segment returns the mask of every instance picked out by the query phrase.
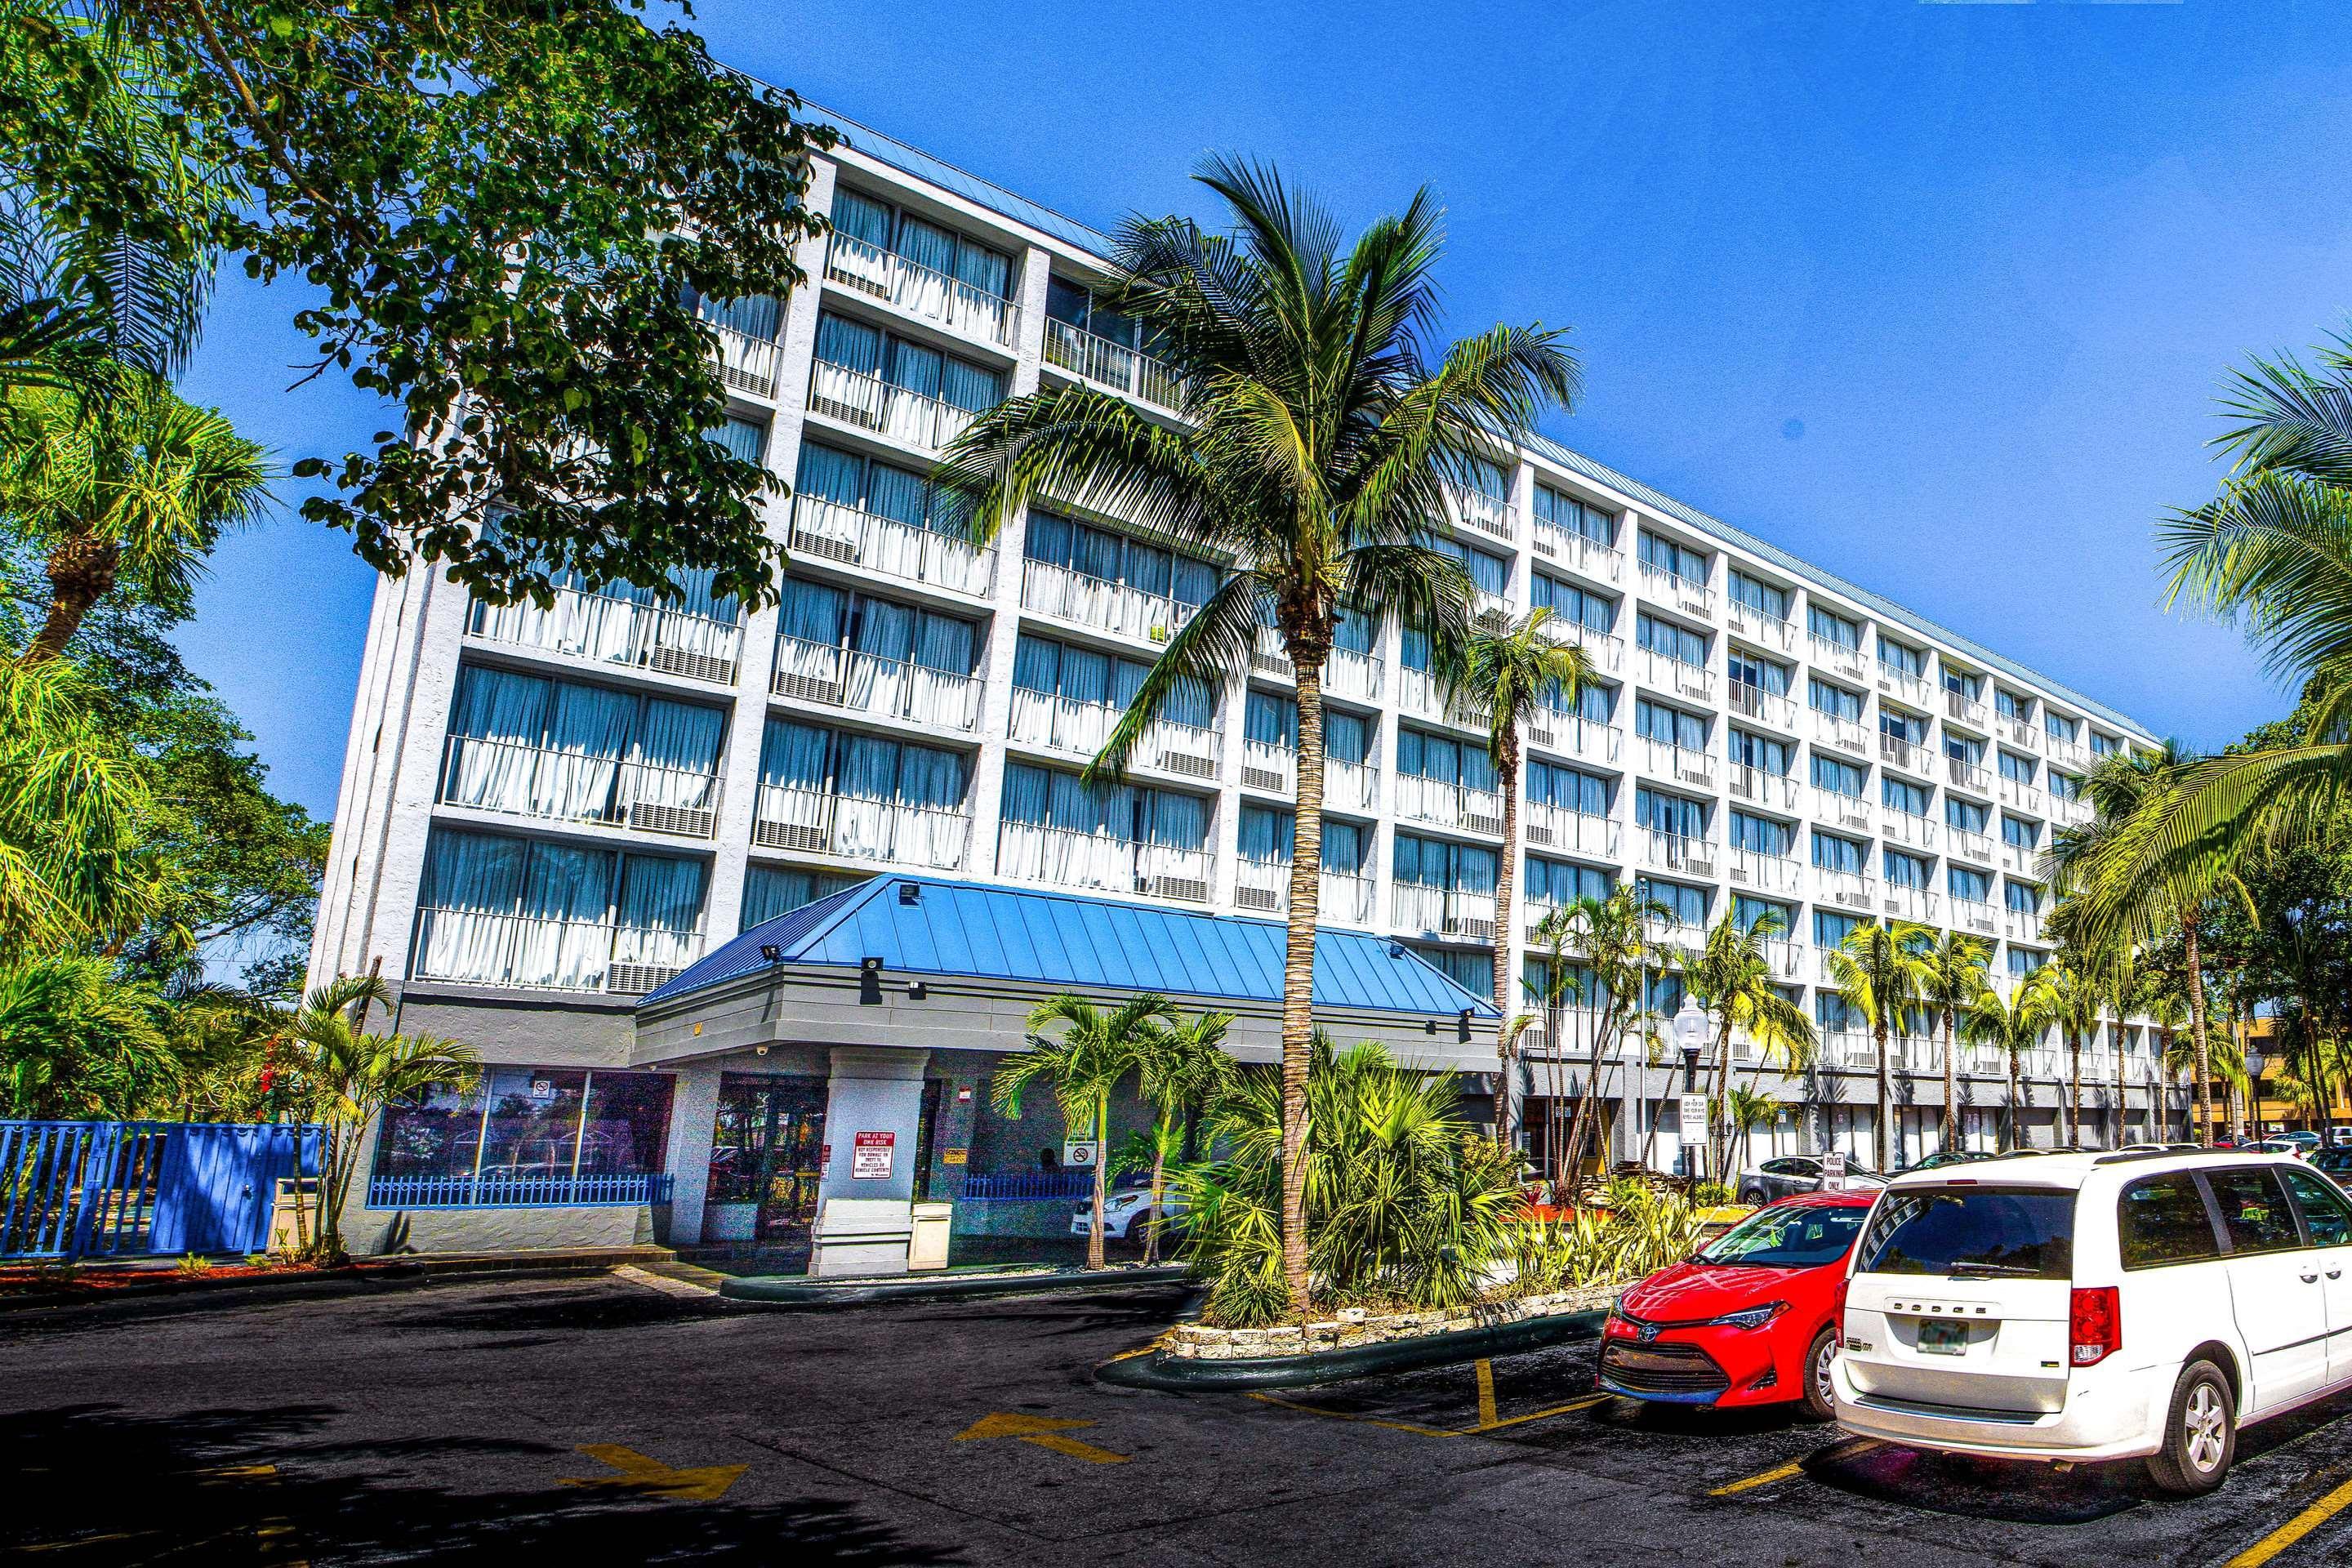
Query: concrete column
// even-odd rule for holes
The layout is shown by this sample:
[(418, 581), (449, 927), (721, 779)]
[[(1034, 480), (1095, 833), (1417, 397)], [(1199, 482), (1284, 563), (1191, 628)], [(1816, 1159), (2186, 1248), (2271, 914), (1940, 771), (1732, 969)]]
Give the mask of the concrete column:
[(668, 1246), (692, 1246), (700, 1243), (708, 1196), (709, 1169), (721, 1073), (716, 1067), (689, 1067), (676, 1074), (665, 1168), (671, 1173), (673, 1181)]
[[(833, 1048), (825, 1129), (827, 1156), (820, 1186), (821, 1205), (812, 1273), (829, 1276), (898, 1273), (907, 1270), (919, 1128), (928, 1049), (838, 1047)], [(867, 1141), (867, 1170), (887, 1165), (887, 1173), (858, 1175), (860, 1139)], [(883, 1139), (887, 1155), (873, 1146)]]

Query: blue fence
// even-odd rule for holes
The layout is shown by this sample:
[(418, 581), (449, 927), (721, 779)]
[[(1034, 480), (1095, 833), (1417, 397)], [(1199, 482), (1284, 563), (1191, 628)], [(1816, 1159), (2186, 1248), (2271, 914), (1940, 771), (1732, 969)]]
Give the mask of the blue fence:
[(256, 1252), (268, 1248), (278, 1182), (319, 1172), (320, 1128), (282, 1124), (0, 1121), (0, 1258), (66, 1258), (154, 1254)]
[(1092, 1171), (1081, 1170), (967, 1176), (960, 1194), (964, 1202), (1081, 1200), (1090, 1198), (1093, 1189)]
[(630, 1174), (373, 1178), (368, 1184), (366, 1206), (371, 1209), (436, 1210), (441, 1209), (639, 1205), (670, 1202), (673, 1178), (668, 1173)]

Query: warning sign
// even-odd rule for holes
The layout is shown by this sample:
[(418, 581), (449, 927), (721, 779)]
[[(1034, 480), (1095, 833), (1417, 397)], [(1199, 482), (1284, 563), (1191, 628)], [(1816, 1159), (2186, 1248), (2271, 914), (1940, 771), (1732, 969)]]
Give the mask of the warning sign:
[(892, 1173), (895, 1151), (895, 1133), (890, 1131), (859, 1131), (855, 1134), (851, 1174), (853, 1179), (888, 1179)]

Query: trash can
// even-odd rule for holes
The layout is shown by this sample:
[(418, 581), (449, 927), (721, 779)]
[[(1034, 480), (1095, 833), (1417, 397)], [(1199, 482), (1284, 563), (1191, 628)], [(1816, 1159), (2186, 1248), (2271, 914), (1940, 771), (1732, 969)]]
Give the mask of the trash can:
[(927, 1202), (913, 1203), (908, 1267), (910, 1271), (945, 1268), (948, 1264), (954, 1204), (948, 1202)]

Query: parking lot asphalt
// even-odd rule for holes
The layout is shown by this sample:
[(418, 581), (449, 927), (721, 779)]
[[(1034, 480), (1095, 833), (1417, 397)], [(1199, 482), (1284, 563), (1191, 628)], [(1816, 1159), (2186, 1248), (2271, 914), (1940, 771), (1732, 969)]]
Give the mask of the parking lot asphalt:
[(650, 1561), (814, 1563), (1280, 1564), (1685, 1563), (1750, 1564), (2134, 1563), (2303, 1568), (2352, 1562), (2352, 1403), (2326, 1405), (2250, 1431), (2228, 1487), (2190, 1503), (2157, 1498), (2131, 1469), (1952, 1463), (1773, 1415), (1662, 1411), (1592, 1395), (1592, 1346), (1266, 1394), (1181, 1395), (1097, 1386), (1091, 1365), (1148, 1342), (1181, 1305), (1181, 1289), (1152, 1286), (1086, 1300), (1033, 1298), (801, 1313), (734, 1310), (673, 1281), (641, 1276), (412, 1287), (353, 1299), (221, 1306), (157, 1317), (77, 1310), (0, 1319), (0, 1557), (61, 1563)]

